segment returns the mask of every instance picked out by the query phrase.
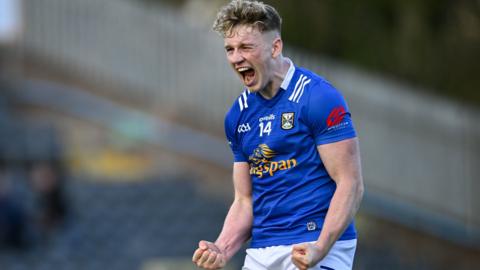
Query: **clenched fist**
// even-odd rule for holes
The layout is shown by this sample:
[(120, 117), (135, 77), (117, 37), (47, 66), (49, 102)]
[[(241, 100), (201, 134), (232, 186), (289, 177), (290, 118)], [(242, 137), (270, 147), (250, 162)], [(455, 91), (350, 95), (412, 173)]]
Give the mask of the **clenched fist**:
[(222, 252), (214, 243), (203, 240), (199, 242), (199, 246), (194, 253), (192, 260), (194, 264), (201, 268), (213, 270), (214, 269), (219, 269), (223, 268), (226, 264), (226, 257)]
[(322, 250), (319, 246), (311, 243), (302, 243), (293, 246), (292, 251), (292, 261), (295, 266), (301, 270), (306, 270), (309, 268), (314, 266), (326, 256), (326, 252)]

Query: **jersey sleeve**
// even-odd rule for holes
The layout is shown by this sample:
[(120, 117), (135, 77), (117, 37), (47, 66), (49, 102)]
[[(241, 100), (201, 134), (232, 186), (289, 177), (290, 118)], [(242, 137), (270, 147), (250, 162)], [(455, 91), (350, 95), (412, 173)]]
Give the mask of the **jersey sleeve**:
[(231, 115), (227, 114), (224, 125), (226, 137), (229, 145), (233, 153), (235, 163), (236, 162), (247, 162), (248, 160), (245, 156), (242, 151), (236, 135), (235, 132), (235, 124), (231, 119)]
[(317, 145), (328, 144), (356, 137), (356, 133), (346, 101), (337, 89), (327, 82), (322, 81), (311, 88), (310, 97), (307, 106), (307, 123), (310, 127)]

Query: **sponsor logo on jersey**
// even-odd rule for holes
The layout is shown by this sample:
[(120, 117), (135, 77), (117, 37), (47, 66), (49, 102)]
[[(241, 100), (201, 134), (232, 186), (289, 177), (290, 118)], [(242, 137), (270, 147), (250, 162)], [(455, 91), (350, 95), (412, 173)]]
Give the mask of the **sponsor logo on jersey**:
[(329, 128), (340, 124), (342, 121), (345, 115), (345, 109), (343, 106), (339, 106), (334, 108), (333, 108), (328, 117), (327, 118), (327, 125)]
[(247, 132), (251, 130), (250, 125), (249, 127), (249, 123), (245, 123), (247, 124), (242, 124), (238, 126), (237, 131), (239, 133)]
[(268, 144), (261, 144), (256, 148), (254, 149), (252, 155), (249, 156), (250, 170), (250, 174), (261, 178), (265, 175), (273, 176), (276, 172), (280, 171), (287, 170), (297, 165), (296, 159), (281, 160), (275, 161), (270, 160), (276, 156), (276, 152), (269, 148)]
[(281, 128), (285, 130), (289, 130), (293, 128), (294, 126), (294, 112), (288, 112), (286, 113), (282, 113), (281, 122)]
[(346, 110), (343, 106), (339, 106), (334, 108), (333, 108), (328, 117), (326, 122), (328, 131), (335, 130), (340, 130), (345, 128), (351, 123), (348, 121), (344, 121), (344, 118), (346, 114)]
[(275, 119), (275, 115), (274, 114), (270, 114), (270, 115), (259, 118), (259, 122), (267, 121), (271, 121)]

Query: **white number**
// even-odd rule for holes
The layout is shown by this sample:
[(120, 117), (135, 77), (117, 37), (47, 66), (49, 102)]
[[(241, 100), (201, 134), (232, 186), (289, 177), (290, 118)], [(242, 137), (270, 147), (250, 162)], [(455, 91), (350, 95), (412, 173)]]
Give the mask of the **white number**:
[(266, 125), (264, 125), (264, 122), (260, 122), (259, 124), (260, 130), (260, 137), (262, 137), (265, 132), (268, 135), (270, 135), (271, 131), (271, 121), (268, 121)]

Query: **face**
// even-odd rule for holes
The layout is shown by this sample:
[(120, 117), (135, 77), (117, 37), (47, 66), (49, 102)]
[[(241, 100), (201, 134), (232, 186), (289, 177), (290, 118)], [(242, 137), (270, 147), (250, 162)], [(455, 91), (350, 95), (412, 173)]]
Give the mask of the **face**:
[(233, 28), (231, 33), (232, 34), (224, 38), (226, 54), (229, 62), (244, 84), (251, 92), (256, 92), (263, 89), (272, 81), (273, 77), (272, 65), (273, 59), (273, 42), (271, 33), (262, 33), (255, 27), (240, 25)]

